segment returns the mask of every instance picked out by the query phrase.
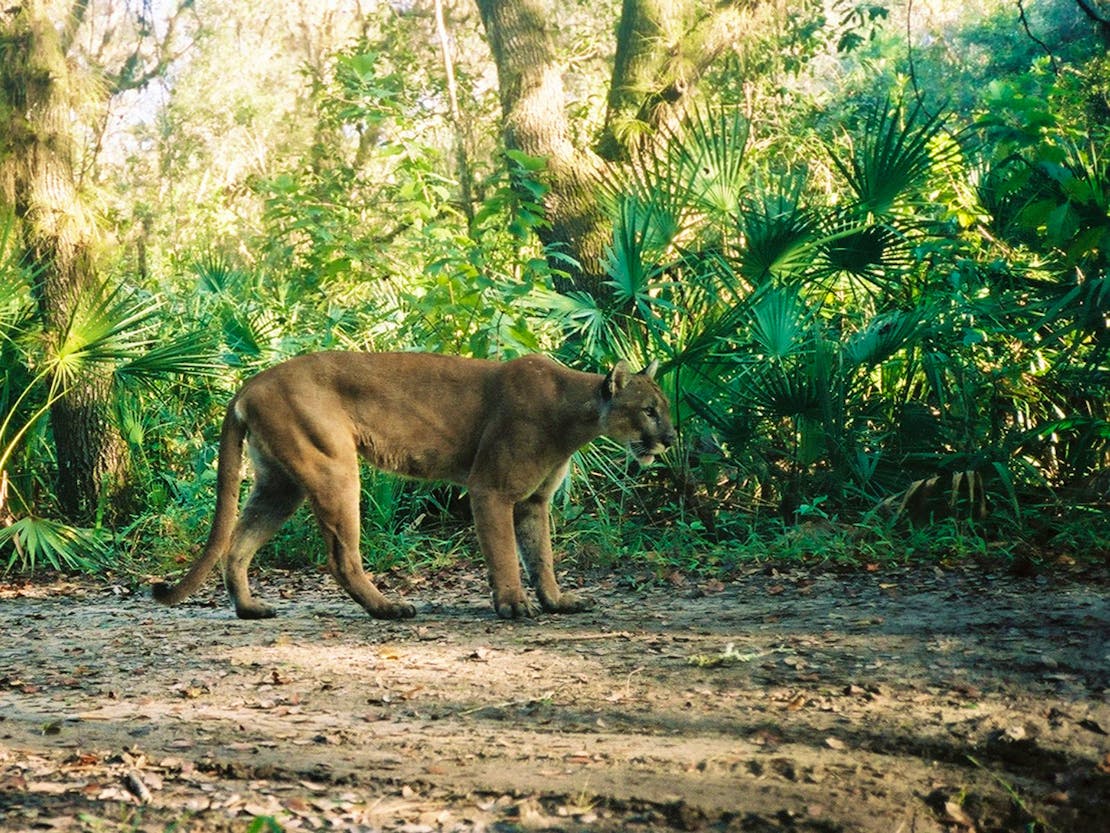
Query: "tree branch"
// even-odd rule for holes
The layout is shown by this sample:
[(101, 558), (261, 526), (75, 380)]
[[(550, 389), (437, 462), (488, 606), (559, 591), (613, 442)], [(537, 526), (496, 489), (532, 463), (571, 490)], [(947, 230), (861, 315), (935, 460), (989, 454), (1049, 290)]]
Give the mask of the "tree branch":
[(459, 179), (462, 208), (468, 223), (468, 229), (473, 233), (475, 215), (471, 185), (472, 176), (467, 151), (466, 136), (458, 102), (457, 87), (450, 41), (447, 30), (442, 0), (435, 0), (434, 6), (437, 35), (440, 45), (448, 96), (450, 118), (455, 134), (455, 153), (457, 172)]
[(166, 33), (154, 46), (154, 63), (142, 72), (136, 74), (134, 69), (144, 62), (143, 53), (144, 38), (138, 38), (133, 51), (127, 58), (118, 72), (110, 75), (106, 74), (113, 92), (140, 89), (164, 73), (167, 67), (182, 56), (190, 48), (191, 43), (182, 50), (173, 51), (172, 46), (179, 21), (184, 13), (193, 7), (193, 0), (178, 0), (175, 11), (167, 19)]
[(63, 54), (67, 54), (79, 29), (85, 19), (90, 0), (75, 0), (75, 1), (60, 35), (61, 41), (61, 47)]
[(1056, 57), (1046, 43), (1035, 35), (1030, 28), (1026, 14), (1023, 0), (1017, 0), (1017, 4), (1019, 11), (1020, 20), (1026, 35), (1048, 55), (1054, 75), (1059, 75), (1059, 67)]
[(1098, 29), (1100, 37), (1105, 41), (1110, 43), (1110, 17), (1106, 17), (1100, 14), (1089, 0), (1075, 0), (1081, 9), (1096, 25)]
[(675, 118), (681, 111), (681, 101), (721, 55), (742, 41), (744, 13), (761, 1), (719, 2), (684, 31), (680, 28), (684, 3), (673, 0), (624, 0), (617, 38), (617, 46), (605, 125), (597, 145), (599, 155), (610, 161), (627, 159), (644, 134), (651, 134), (662, 124)]

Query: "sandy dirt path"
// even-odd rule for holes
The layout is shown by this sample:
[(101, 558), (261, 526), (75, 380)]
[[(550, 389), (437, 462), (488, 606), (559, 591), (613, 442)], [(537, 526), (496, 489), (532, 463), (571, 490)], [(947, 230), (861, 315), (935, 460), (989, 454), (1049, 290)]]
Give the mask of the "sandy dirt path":
[(215, 586), (179, 608), (163, 608), (122, 588), (66, 583), (0, 585), (0, 830), (126, 831), (365, 830), (427, 831), (530, 830), (947, 831), (1047, 831), (1104, 833), (1110, 813), (1110, 606), (1103, 574), (1018, 578), (970, 569), (838, 573), (820, 568), (756, 569), (726, 584), (688, 582), (661, 588), (603, 576), (594, 589), (595, 612), (523, 622), (498, 622), (490, 610), (481, 569), (460, 567), (440, 574), (392, 581), (418, 608), (418, 618), (399, 623), (371, 621), (323, 575), (270, 573), (259, 586), (279, 607), (279, 619), (240, 623)]

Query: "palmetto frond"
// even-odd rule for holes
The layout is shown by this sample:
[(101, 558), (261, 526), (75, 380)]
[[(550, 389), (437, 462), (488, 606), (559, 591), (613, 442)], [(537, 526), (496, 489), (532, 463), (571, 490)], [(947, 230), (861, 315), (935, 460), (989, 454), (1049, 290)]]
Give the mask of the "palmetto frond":
[(712, 112), (696, 108), (689, 112), (677, 128), (672, 131), (667, 144), (668, 154), (677, 161), (676, 169), (682, 174), (686, 192), (693, 198), (693, 203), (700, 211), (724, 217), (736, 216), (745, 179), (744, 164), (749, 131), (749, 125), (738, 109), (722, 109)]
[(863, 328), (846, 339), (844, 346), (844, 359), (849, 366), (869, 368), (877, 366), (901, 349), (914, 343), (922, 331), (922, 324), (928, 317), (928, 312), (921, 308), (908, 311), (894, 311), (877, 315)]
[(174, 375), (215, 377), (224, 367), (214, 359), (215, 347), (213, 336), (205, 332), (193, 331), (165, 341), (159, 341), (128, 358), (115, 369), (116, 377), (121, 380), (148, 383)]
[(158, 318), (159, 303), (152, 299), (147, 303), (126, 294), (122, 287), (113, 287), (105, 283), (86, 293), (75, 306), (68, 325), (51, 359), (55, 375), (67, 384), (94, 365), (112, 364), (135, 355), (152, 342)]
[(45, 518), (25, 516), (6, 526), (0, 526), (0, 551), (10, 547), (7, 563), (3, 565), (4, 573), (16, 568), (22, 572), (30, 572), (37, 567), (47, 566), (56, 570), (76, 569), (87, 572), (93, 571), (103, 560), (105, 553), (104, 541), (92, 530), (78, 528)]
[(765, 417), (794, 417), (818, 414), (822, 402), (821, 381), (813, 371), (811, 363), (799, 362), (786, 363), (760, 363), (749, 366), (738, 376), (733, 389), (739, 401), (751, 410)]
[(27, 318), (31, 310), (32, 306), (29, 288), (33, 275), (28, 267), (21, 262), (15, 239), (15, 217), (9, 213), (0, 218), (0, 339), (10, 339), (18, 328), (17, 324)]
[(691, 221), (691, 182), (679, 156), (657, 146), (651, 146), (641, 151), (632, 163), (609, 166), (599, 181), (599, 198), (604, 209), (615, 224), (643, 230), (644, 239), (650, 242), (654, 250), (659, 251), (672, 243), (676, 237)]
[(253, 360), (270, 356), (270, 352), (281, 340), (288, 328), (281, 319), (280, 314), (272, 310), (250, 306), (244, 309), (233, 310), (222, 322), (224, 341), (235, 357)]
[(613, 243), (606, 249), (605, 268), (610, 277), (609, 284), (614, 288), (616, 299), (620, 304), (636, 301), (664, 271), (667, 252), (678, 232), (678, 217), (657, 201), (644, 201), (632, 194), (618, 199), (613, 220)]
[(220, 295), (230, 293), (240, 294), (253, 282), (250, 273), (237, 266), (229, 257), (220, 253), (208, 253), (198, 258), (191, 267), (198, 280), (198, 288), (205, 292)]
[(95, 366), (108, 368), (125, 378), (149, 378), (176, 374), (213, 374), (218, 368), (210, 359), (211, 351), (206, 338), (194, 333), (166, 340), (158, 328), (162, 321), (161, 302), (144, 294), (113, 287), (106, 283), (89, 292), (76, 307), (64, 336), (52, 358), (51, 365), (57, 380), (64, 387), (79, 375)]
[(637, 230), (645, 251), (659, 253), (683, 237), (693, 226), (721, 218), (736, 217), (743, 188), (745, 151), (748, 133), (747, 123), (737, 110), (723, 110), (715, 113), (694, 109), (677, 125), (662, 129), (657, 141), (646, 145), (631, 163), (611, 166), (600, 182), (601, 201), (617, 225)]
[(816, 413), (820, 406), (822, 393), (826, 386), (826, 368), (820, 358), (820, 325), (816, 319), (816, 312), (808, 306), (793, 287), (767, 287), (755, 296), (747, 315), (744, 331), (749, 340), (745, 348), (734, 354), (738, 370), (729, 392), (745, 409), (766, 417), (794, 417)]
[(806, 348), (810, 339), (814, 314), (807, 306), (795, 289), (788, 287), (774, 287), (760, 294), (751, 307), (748, 323), (753, 344), (753, 352), (761, 360), (783, 360)]
[[(200, 375), (215, 374), (218, 368), (209, 358), (211, 351), (206, 337), (196, 333), (168, 339), (159, 330), (163, 321), (161, 304), (148, 296), (104, 283), (87, 292), (77, 303), (59, 342), (38, 364), (32, 376), (29, 365), (18, 389), (10, 390), (5, 386), (1, 396), (8, 406), (0, 421), (0, 471), (4, 470), (31, 429), (78, 380), (91, 373), (102, 375), (113, 374), (121, 381), (140, 380), (144, 382), (174, 374)], [(37, 534), (38, 527), (30, 526), (27, 534)], [(53, 538), (45, 537), (42, 546), (49, 546)]]
[[(919, 103), (907, 116), (901, 107), (885, 102), (870, 111), (864, 124), (863, 135), (857, 143), (849, 140), (846, 153), (830, 150), (832, 163), (845, 179), (862, 210), (877, 215), (885, 215), (903, 198), (911, 194), (926, 181), (939, 160), (933, 153), (933, 140), (944, 130), (945, 124), (941, 115), (927, 115)], [(940, 154), (952, 154), (957, 148), (950, 146)]]
[(818, 238), (818, 217), (803, 202), (805, 176), (784, 176), (776, 180), (771, 190), (743, 201), (737, 220), (743, 243), (739, 256), (740, 272), (756, 286), (769, 278), (790, 277), (803, 273), (813, 263)]
[(821, 270), (834, 274), (844, 274), (874, 283), (880, 283), (893, 279), (897, 284), (902, 273), (909, 267), (911, 260), (905, 233), (893, 224), (882, 221), (871, 215), (859, 215), (855, 206), (829, 213), (825, 221), (825, 234), (819, 242), (822, 257)]

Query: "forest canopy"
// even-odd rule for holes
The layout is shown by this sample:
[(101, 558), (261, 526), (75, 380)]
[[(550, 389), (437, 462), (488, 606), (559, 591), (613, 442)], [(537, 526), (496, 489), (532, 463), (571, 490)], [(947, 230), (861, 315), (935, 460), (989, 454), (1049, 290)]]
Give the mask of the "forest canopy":
[[(582, 370), (658, 359), (681, 439), (663, 461), (641, 473), (604, 444), (578, 454), (559, 509), (571, 551), (605, 560), (637, 553), (657, 568), (729, 569), (738, 559), (772, 553), (865, 561), (880, 557), (1106, 558), (1108, 540), (1110, 349), (1110, 4), (1102, 0), (800, 0), (579, 2), (575, 0), (310, 0), (222, 3), (203, 0), (19, 0), (0, 13), (0, 563), (10, 569), (144, 567), (182, 555), (201, 541), (214, 498), (216, 436), (225, 402), (245, 378), (280, 359), (316, 349), (423, 350), (502, 359), (540, 351)], [(437, 554), (459, 550), (458, 494), (373, 473), (364, 478), (364, 524), (382, 568), (409, 559), (414, 539)], [(272, 551), (305, 548), (292, 531)]]

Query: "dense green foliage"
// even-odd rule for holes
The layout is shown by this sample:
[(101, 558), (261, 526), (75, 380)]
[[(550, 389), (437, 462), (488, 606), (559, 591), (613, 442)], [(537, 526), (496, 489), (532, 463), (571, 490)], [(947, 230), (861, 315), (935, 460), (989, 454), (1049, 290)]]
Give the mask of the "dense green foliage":
[[(613, 224), (606, 294), (557, 290), (566, 252), (534, 242), (544, 221), (545, 160), (498, 150), (495, 130), (474, 136), (497, 103), (481, 82), (481, 61), (466, 53), (457, 74), (475, 90), (468, 111), (476, 206), (461, 207), (451, 147), (456, 130), (442, 112), (443, 80), (415, 21), (384, 12), (301, 67), (305, 84), (285, 103), (264, 86), (231, 89), (236, 125), (277, 132), (266, 153), (251, 161), (232, 126), (217, 123), (201, 91), (216, 70), (227, 33), (205, 31), (156, 118), (135, 123), (136, 163), (107, 170), (101, 180), (118, 242), (102, 254), (112, 276), (63, 339), (45, 340), (32, 303), (33, 274), (15, 254), (10, 222), (0, 230), (0, 472), (0, 564), (10, 567), (119, 565), (178, 555), (202, 539), (213, 497), (215, 438), (224, 401), (245, 376), (288, 355), (316, 349), (420, 349), (504, 358), (541, 350), (583, 369), (659, 357), (680, 432), (680, 446), (652, 471), (635, 473), (605, 445), (581, 452), (560, 508), (569, 550), (605, 559), (642, 551), (649, 567), (718, 568), (766, 552), (871, 560), (897, 546), (931, 558), (986, 551), (997, 540), (1003, 552), (1106, 554), (1110, 487), (1110, 60), (1093, 34), (1051, 3), (1039, 26), (1075, 35), (1047, 56), (1003, 3), (945, 26), (944, 35), (969, 49), (907, 48), (905, 25), (883, 7), (836, 5), (842, 16), (827, 19), (821, 3), (802, 3), (713, 70), (681, 120), (663, 125), (629, 162), (607, 166), (597, 187)], [(52, 454), (44, 413), (70, 375), (94, 364), (110, 366), (118, 379), (117, 417), (132, 453), (142, 509), (126, 528), (76, 530), (50, 522)], [(408, 558), (447, 557), (465, 548), (452, 492), (368, 473), (364, 499), (368, 555), (379, 569)], [(272, 545), (279, 551), (317, 547), (295, 530)], [(598, 127), (584, 96), (579, 129), (586, 135)], [(943, 532), (922, 536), (912, 528), (945, 517)], [(237, 156), (220, 156), (220, 130)]]

